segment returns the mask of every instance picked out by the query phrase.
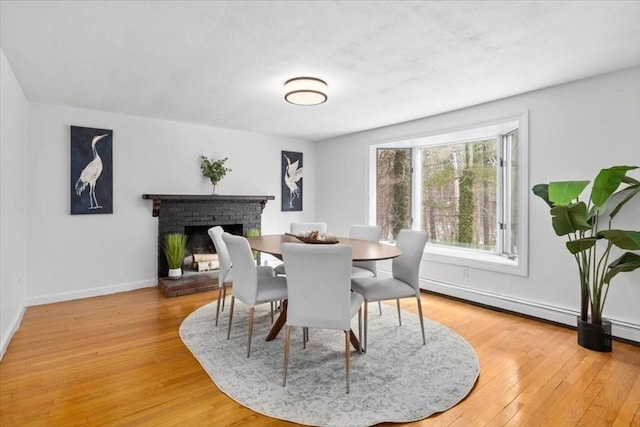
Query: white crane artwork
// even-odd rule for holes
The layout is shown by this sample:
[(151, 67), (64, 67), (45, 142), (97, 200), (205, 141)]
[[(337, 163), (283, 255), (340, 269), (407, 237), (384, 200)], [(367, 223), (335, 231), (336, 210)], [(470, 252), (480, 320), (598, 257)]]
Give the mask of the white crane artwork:
[(289, 204), (289, 208), (293, 208), (293, 202), (295, 198), (300, 197), (300, 190), (297, 183), (302, 177), (303, 173), (303, 167), (298, 168), (298, 160), (292, 163), (287, 156), (283, 154), (283, 155), (287, 161), (287, 165), (285, 171), (284, 178), (285, 182), (288, 187), (290, 191)]
[(95, 193), (96, 182), (102, 173), (103, 167), (102, 161), (96, 149), (96, 143), (109, 135), (107, 134), (96, 136), (94, 136), (92, 140), (92, 146), (93, 160), (87, 164), (81, 173), (75, 185), (76, 194), (80, 196), (88, 184), (89, 186), (89, 191), (90, 205), (89, 209), (99, 209), (103, 208), (99, 204), (96, 198)]

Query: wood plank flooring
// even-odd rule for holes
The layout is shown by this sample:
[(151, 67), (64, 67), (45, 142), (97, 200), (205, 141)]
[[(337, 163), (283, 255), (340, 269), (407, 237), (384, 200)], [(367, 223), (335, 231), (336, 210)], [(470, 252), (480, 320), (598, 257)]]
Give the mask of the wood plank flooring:
[[(229, 399), (218, 390), (179, 338), (178, 329), (183, 319), (195, 309), (215, 299), (218, 292), (208, 292), (167, 299), (155, 288), (27, 308), (20, 328), (16, 333), (0, 365), (0, 426), (174, 426), (285, 426), (293, 424), (259, 415)], [(481, 366), (480, 376), (474, 389), (464, 401), (448, 411), (408, 425), (415, 426), (640, 426), (640, 347), (615, 341), (613, 353), (596, 353), (577, 346), (575, 330), (490, 310), (431, 294), (422, 294), (424, 315), (449, 327), (465, 338), (476, 350)], [(415, 302), (406, 301), (402, 308), (416, 312)]]

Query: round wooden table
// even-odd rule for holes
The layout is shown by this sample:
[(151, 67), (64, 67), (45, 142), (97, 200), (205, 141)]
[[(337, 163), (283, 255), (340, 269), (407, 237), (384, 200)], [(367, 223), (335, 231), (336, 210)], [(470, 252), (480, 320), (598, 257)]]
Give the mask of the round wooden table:
[[(341, 237), (337, 237), (338, 243), (348, 245), (352, 247), (352, 253), (353, 261), (376, 261), (394, 258), (402, 254), (401, 250), (393, 246), (371, 241)], [(282, 258), (282, 251), (281, 247), (283, 243), (290, 242), (304, 244), (315, 244), (313, 243), (305, 243), (291, 235), (266, 235), (247, 238), (250, 246), (253, 250), (270, 254), (280, 259)], [(279, 332), (286, 322), (287, 306), (287, 299), (281, 305), (281, 312), (265, 340), (269, 341), (275, 339)], [(350, 341), (356, 350), (360, 351), (360, 342), (351, 330), (350, 337)]]
[[(341, 237), (337, 237), (338, 243), (351, 246), (353, 252), (352, 256), (354, 261), (374, 261), (394, 258), (400, 255), (401, 251), (394, 246), (370, 241)], [(251, 248), (258, 251), (270, 254), (281, 259), (282, 252), (281, 247), (283, 243), (290, 242), (304, 244), (312, 244), (310, 243), (305, 243), (290, 235), (265, 235), (263, 236), (251, 237), (247, 239)]]

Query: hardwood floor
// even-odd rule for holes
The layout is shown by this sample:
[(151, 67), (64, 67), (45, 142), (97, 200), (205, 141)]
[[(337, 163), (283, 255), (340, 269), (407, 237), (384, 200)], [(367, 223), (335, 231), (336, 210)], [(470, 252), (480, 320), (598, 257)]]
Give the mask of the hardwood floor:
[[(195, 309), (215, 299), (217, 292), (209, 292), (167, 299), (155, 287), (135, 291), (28, 308), (21, 324), (0, 364), (0, 426), (154, 425), (284, 426), (293, 424), (259, 415), (237, 404), (219, 391), (179, 339), (178, 328), (183, 319)], [(422, 301), (425, 316), (444, 324), (464, 337), (476, 350), (481, 365), (480, 376), (474, 389), (465, 400), (448, 411), (408, 425), (418, 426), (640, 426), (640, 347), (615, 341), (613, 354), (597, 353), (578, 347), (574, 330), (504, 313), (497, 312), (430, 294), (423, 294)], [(415, 302), (406, 301), (403, 308), (415, 311)]]

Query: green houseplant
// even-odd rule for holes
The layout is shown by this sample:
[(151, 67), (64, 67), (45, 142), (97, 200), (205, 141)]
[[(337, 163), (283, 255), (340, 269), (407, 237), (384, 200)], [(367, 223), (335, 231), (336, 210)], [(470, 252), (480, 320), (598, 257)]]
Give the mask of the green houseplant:
[[(246, 233), (246, 237), (248, 238), (253, 237), (257, 237), (261, 235), (261, 233), (259, 229), (255, 228), (249, 228)], [(258, 261), (258, 251), (254, 250), (252, 250), (253, 258)]]
[[(578, 320), (578, 342), (585, 347), (602, 351), (611, 351), (610, 336), (607, 343), (598, 343), (598, 338), (592, 339), (594, 334), (587, 329), (592, 325), (597, 328), (607, 323), (610, 331), (610, 323), (603, 319), (603, 311), (611, 281), (618, 274), (635, 270), (640, 268), (640, 255), (634, 251), (640, 250), (640, 230), (625, 230), (613, 228), (613, 220), (628, 202), (640, 192), (640, 181), (628, 176), (626, 172), (639, 168), (636, 166), (615, 166), (601, 170), (594, 179), (588, 201), (581, 201), (579, 197), (591, 181), (566, 181), (535, 185), (532, 190), (534, 194), (540, 197), (549, 205), (553, 229), (558, 236), (567, 236), (566, 248), (573, 255), (578, 267), (581, 294), (580, 313)], [(614, 246), (626, 251), (613, 261), (609, 261)], [(607, 341), (606, 330), (603, 339)]]
[(179, 278), (182, 274), (182, 269), (188, 238), (185, 234), (179, 233), (169, 233), (164, 235), (163, 240), (161, 245), (165, 255), (169, 269), (168, 276), (171, 278)]
[(224, 165), (228, 158), (217, 160), (211, 160), (205, 156), (201, 156), (201, 169), (202, 175), (210, 180), (212, 184), (213, 188), (213, 194), (217, 194), (217, 184), (227, 173), (233, 171), (225, 166)]

